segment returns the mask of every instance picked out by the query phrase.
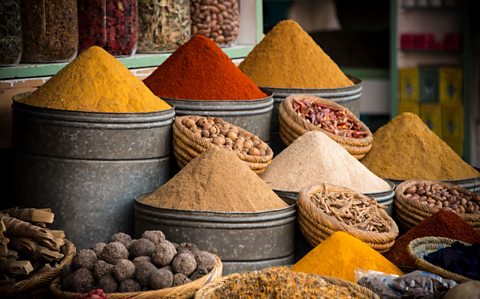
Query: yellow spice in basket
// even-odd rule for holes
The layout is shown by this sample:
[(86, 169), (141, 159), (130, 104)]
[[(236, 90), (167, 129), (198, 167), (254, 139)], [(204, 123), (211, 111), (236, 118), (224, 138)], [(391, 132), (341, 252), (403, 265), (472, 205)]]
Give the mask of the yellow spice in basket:
[(402, 275), (402, 271), (367, 244), (352, 236), (344, 232), (336, 232), (321, 243), (295, 264), (291, 267), (293, 271), (318, 274), (355, 282), (355, 269), (373, 270), (391, 274)]
[(92, 112), (132, 113), (139, 112), (151, 112), (165, 110), (171, 108), (168, 104), (156, 96), (120, 62), (100, 47), (94, 46), (85, 51), (33, 93), (19, 101), (28, 105), (53, 109)]
[(377, 175), (384, 178), (402, 180), (422, 179), (433, 180), (456, 180), (469, 178), (480, 177), (480, 173), (466, 163), (443, 141), (432, 131), (428, 128), (418, 116), (412, 113), (402, 113), (387, 124), (376, 131), (373, 135), (374, 140), (371, 150), (361, 162)]

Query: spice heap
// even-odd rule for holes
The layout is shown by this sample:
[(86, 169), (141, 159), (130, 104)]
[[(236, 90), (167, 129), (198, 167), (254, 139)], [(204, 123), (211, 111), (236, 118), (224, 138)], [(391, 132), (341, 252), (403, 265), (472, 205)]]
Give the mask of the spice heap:
[(141, 203), (156, 207), (169, 209), (232, 212), (257, 212), (284, 208), (289, 206), (281, 199), (243, 162), (233, 152), (219, 148), (212, 148), (186, 165), (179, 173), (153, 193), (141, 200)]
[(370, 193), (387, 191), (391, 189), (388, 183), (371, 173), (368, 169), (352, 156), (340, 145), (321, 132), (317, 131), (311, 131), (304, 134), (297, 139), (289, 146), (273, 159), (271, 164), (261, 176), (273, 189), (277, 190), (297, 192), (305, 186), (314, 183), (327, 183), (348, 188), (361, 193)]
[(292, 108), (296, 113), (314, 125), (327, 131), (330, 133), (340, 136), (352, 138), (364, 138), (368, 135), (368, 131), (363, 130), (360, 122), (353, 120), (348, 117), (347, 111), (325, 106), (314, 102), (307, 98), (294, 98), (292, 101)]
[(259, 271), (247, 272), (239, 274), (233, 274), (225, 277), (219, 285), (212, 290), (204, 290), (205, 298), (240, 298), (247, 295), (256, 298), (356, 298), (355, 293), (345, 287), (331, 284), (318, 275), (294, 272), (285, 267), (275, 267)]
[(148, 77), (143, 82), (151, 89), (153, 93), (161, 97), (173, 99), (214, 100), (248, 100), (259, 99), (267, 97), (247, 76), (240, 71), (230, 59), (215, 43), (204, 36), (198, 34), (188, 42), (180, 47), (162, 64)]
[(402, 273), (399, 269), (367, 244), (348, 234), (343, 232), (335, 232), (334, 234), (321, 243), (299, 261), (291, 267), (293, 271), (311, 273), (343, 279), (356, 282), (355, 275), (355, 270), (359, 269), (368, 270), (373, 270), (391, 274), (401, 275)]
[(401, 180), (426, 179), (429, 180), (456, 180), (469, 178), (480, 177), (480, 173), (466, 163), (443, 141), (425, 125), (419, 117), (412, 113), (402, 113), (387, 124), (376, 131), (373, 136), (374, 140), (372, 148), (362, 161), (370, 170), (379, 176), (385, 178)]
[(0, 277), (0, 285), (7, 285), (16, 283), (18, 281), (30, 278), (37, 273), (48, 271), (57, 265), (65, 256), (65, 236), (63, 231), (47, 229), (46, 225), (54, 222), (54, 214), (48, 209), (23, 209), (11, 208), (13, 209), (3, 210), (0, 214), (0, 266), (2, 275)]
[(475, 280), (480, 280), (480, 244), (475, 244), (467, 246), (462, 244), (459, 242), (454, 242), (451, 246), (443, 248), (424, 256), (424, 259), (428, 262), (444, 269)]
[(140, 239), (132, 239), (130, 235), (123, 233), (117, 233), (110, 237), (108, 243), (97, 243), (90, 249), (82, 249), (75, 256), (69, 269), (62, 274), (61, 281), (62, 289), (80, 293), (86, 293), (96, 288), (101, 289), (107, 293), (122, 292), (138, 292), (144, 290), (151, 290), (162, 289), (182, 285), (208, 274), (215, 267), (216, 259), (214, 255), (208, 252), (200, 250), (197, 246), (191, 243), (184, 243), (178, 244), (167, 241), (162, 231), (155, 231), (145, 231)]
[(416, 267), (414, 261), (410, 256), (407, 250), (408, 245), (413, 239), (430, 236), (452, 238), (470, 243), (480, 242), (480, 234), (474, 230), (474, 228), (454, 212), (442, 209), (442, 210), (427, 218), (417, 226), (411, 229), (405, 234), (399, 238), (391, 248), (390, 251), (385, 254), (385, 257), (399, 267), (408, 267), (412, 268)]
[(54, 109), (93, 112), (110, 112), (119, 113), (150, 112), (170, 109), (169, 105), (157, 97), (121, 63), (101, 48), (94, 46), (85, 51), (33, 93), (19, 101), (28, 105)]
[(351, 86), (353, 85), (352, 81), (345, 75), (335, 63), (295, 21), (287, 20), (277, 24), (249, 54), (245, 60), (240, 64), (239, 68), (260, 86), (280, 88), (335, 88)]

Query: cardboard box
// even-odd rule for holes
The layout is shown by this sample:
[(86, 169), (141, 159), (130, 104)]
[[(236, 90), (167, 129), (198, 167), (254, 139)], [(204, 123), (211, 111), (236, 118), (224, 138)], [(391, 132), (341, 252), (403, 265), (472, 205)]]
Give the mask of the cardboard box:
[(425, 103), (438, 103), (439, 92), (438, 87), (439, 89), (439, 80), (438, 67), (432, 66), (423, 66), (419, 68), (419, 78), (420, 82), (419, 84), (420, 102)]
[(441, 138), (442, 136), (442, 127), (441, 108), (441, 104), (423, 103), (421, 104), (420, 105), (420, 116), (421, 118), (429, 128)]
[(462, 104), (451, 105), (441, 104), (442, 110), (442, 137), (445, 139), (462, 139), (463, 141), (464, 135), (464, 110)]
[(458, 155), (462, 157), (463, 156), (464, 146), (464, 140), (462, 139), (448, 138), (444, 140)]
[(398, 114), (404, 113), (405, 112), (409, 112), (414, 113), (420, 116), (420, 104), (415, 102), (400, 102), (398, 105)]
[(463, 85), (463, 73), (461, 68), (455, 67), (441, 67), (439, 70), (439, 95), (440, 103), (445, 104), (455, 104), (462, 103)]
[(419, 72), (418, 68), (403, 68), (399, 70), (399, 90), (400, 102), (419, 102)]

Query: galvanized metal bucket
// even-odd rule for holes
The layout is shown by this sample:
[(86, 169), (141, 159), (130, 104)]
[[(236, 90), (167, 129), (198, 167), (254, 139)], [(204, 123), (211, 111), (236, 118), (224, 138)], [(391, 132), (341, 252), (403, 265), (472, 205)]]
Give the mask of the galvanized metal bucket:
[[(441, 181), (444, 182), (452, 184), (457, 185), (469, 191), (477, 193), (480, 193), (480, 177), (476, 178), (474, 178), (458, 180), (445, 180)], [(401, 184), (405, 180), (401, 180), (387, 179), (397, 185)]]
[(393, 204), (395, 193), (395, 189), (396, 185), (392, 182), (388, 180), (385, 180), (389, 185), (391, 189), (387, 191), (382, 192), (370, 193), (364, 193), (364, 196), (365, 195), (376, 200), (380, 205), (384, 206), (386, 211), (388, 215), (392, 216), (393, 210)]
[(13, 164), (13, 200), (16, 205), (27, 207), (51, 207), (56, 216), (54, 227), (65, 230), (68, 237), (80, 248), (89, 247), (96, 242), (103, 241), (120, 230), (129, 233), (133, 232), (133, 214), (132, 207), (134, 199), (141, 194), (153, 191), (170, 178), (171, 125), (175, 114), (173, 109), (151, 113), (93, 113), (47, 109), (29, 106), (16, 102), (15, 98), (12, 106), (13, 126), (12, 145), (14, 153)]
[(174, 242), (192, 242), (202, 249), (216, 254), (222, 259), (224, 274), (262, 269), (267, 267), (292, 264), (294, 260), (294, 252), (296, 205), (292, 200), (284, 199), (290, 205), (286, 208), (261, 212), (251, 212), (247, 213), (229, 212), (187, 211), (157, 208), (143, 204), (141, 200), (145, 195), (138, 198), (134, 203), (135, 225), (135, 236), (139, 237), (146, 230), (162, 230), (168, 239)]
[(176, 99), (162, 98), (175, 108), (176, 114), (180, 116), (185, 115), (197, 115), (215, 117), (219, 117), (246, 130), (259, 137), (267, 143), (270, 139), (272, 112), (274, 108), (274, 101), (272, 97), (272, 91), (262, 88), (262, 91), (268, 95), (266, 98), (255, 100), (204, 100)]
[(279, 136), (279, 109), (280, 105), (286, 97), (296, 94), (303, 94), (320, 97), (334, 101), (341, 105), (343, 105), (359, 118), (360, 114), (360, 102), (362, 87), (360, 79), (353, 76), (348, 76), (355, 85), (343, 88), (321, 89), (284, 88), (278, 88), (264, 87), (274, 92), (273, 93), (274, 105), (272, 116), (271, 131), (271, 140), (270, 145), (276, 154), (285, 148), (285, 146), (282, 142)]

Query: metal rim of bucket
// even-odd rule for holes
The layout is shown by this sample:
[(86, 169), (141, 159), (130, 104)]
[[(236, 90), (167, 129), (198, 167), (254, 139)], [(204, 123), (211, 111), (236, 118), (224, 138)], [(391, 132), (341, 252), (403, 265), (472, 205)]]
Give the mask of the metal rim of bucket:
[[(456, 180), (441, 180), (441, 182), (449, 183), (450, 184), (457, 185), (464, 188), (468, 190), (475, 190), (479, 189), (480, 191), (480, 177), (475, 177), (477, 178), (472, 178)], [(385, 179), (384, 180), (393, 182), (396, 186), (408, 180)], [(478, 170), (478, 169), (474, 167), (474, 168)]]
[(365, 195), (369, 197), (378, 198), (388, 198), (394, 196), (395, 192), (396, 184), (390, 180), (384, 179), (382, 179), (386, 182), (387, 182), (390, 188), (389, 190), (380, 192), (366, 193), (362, 193)]

